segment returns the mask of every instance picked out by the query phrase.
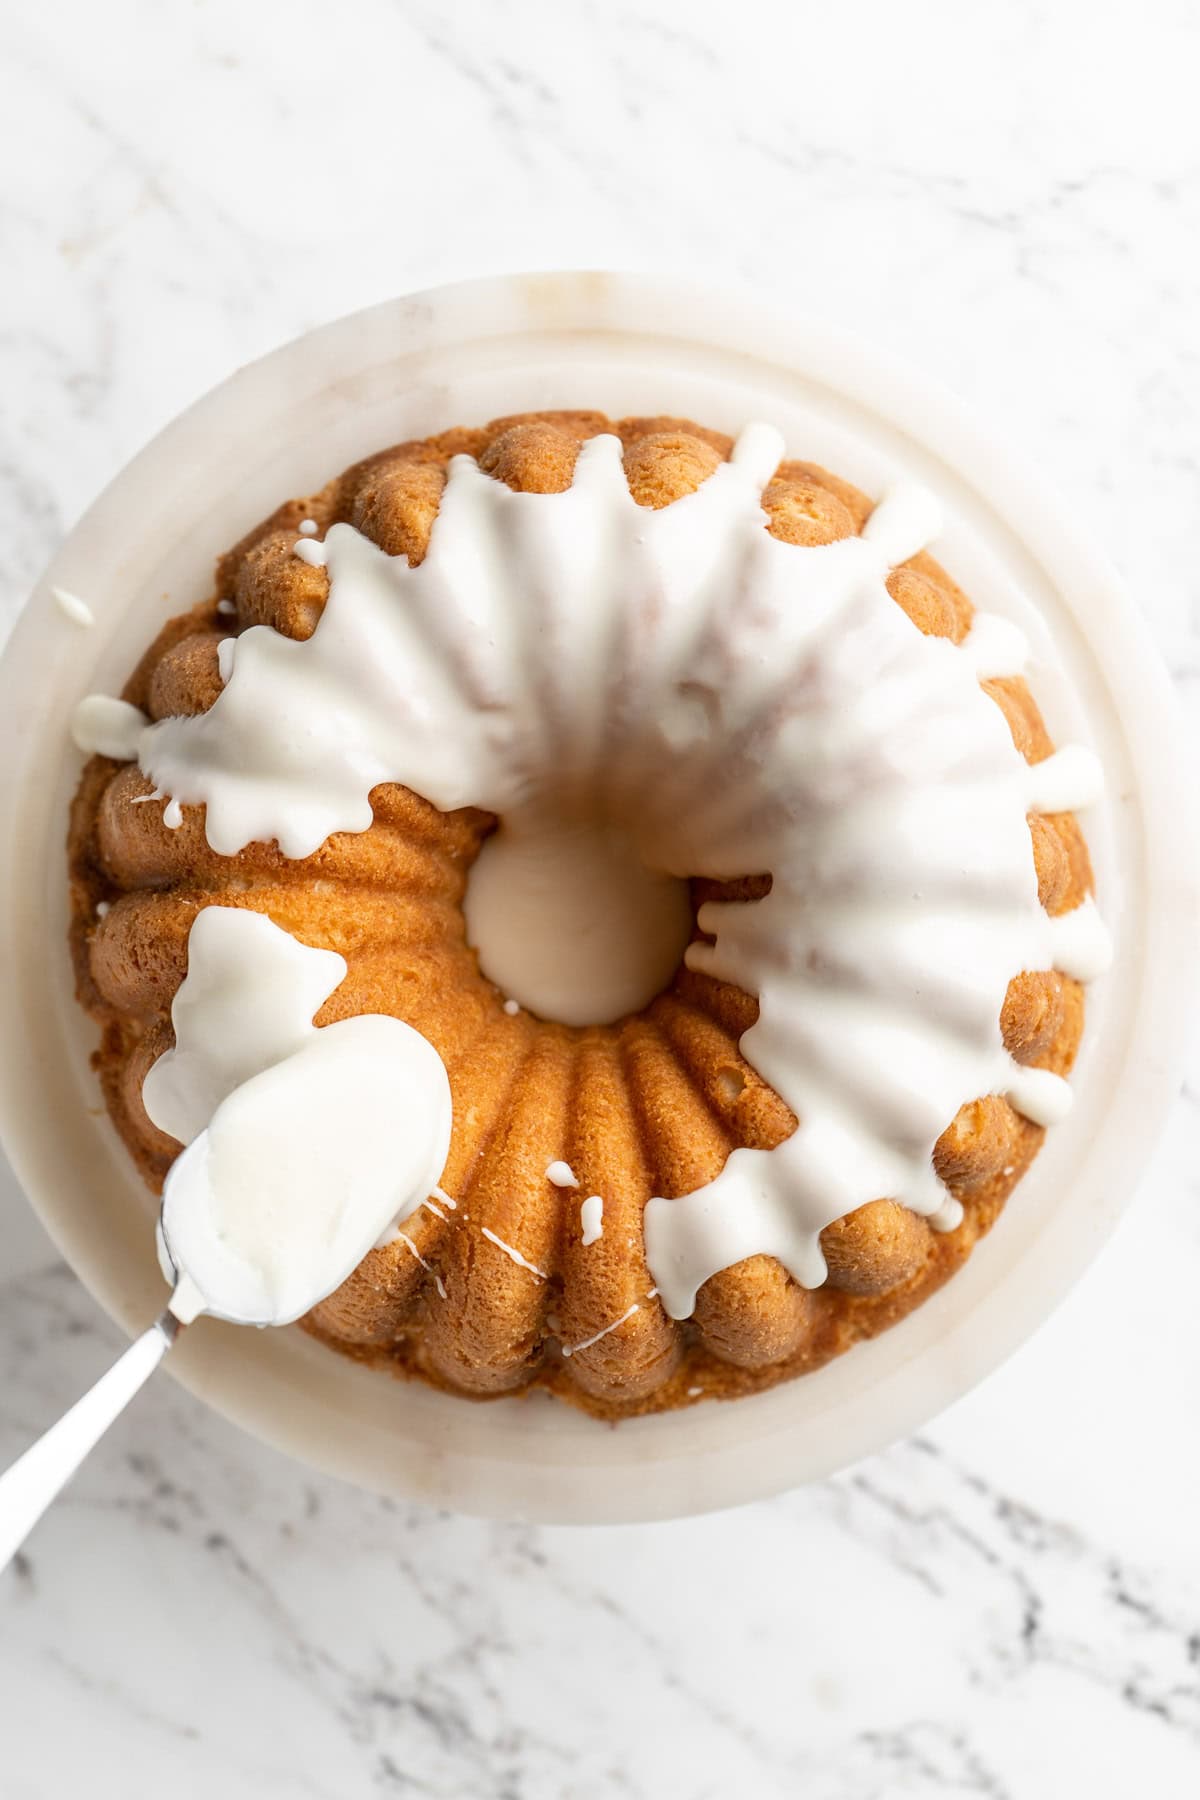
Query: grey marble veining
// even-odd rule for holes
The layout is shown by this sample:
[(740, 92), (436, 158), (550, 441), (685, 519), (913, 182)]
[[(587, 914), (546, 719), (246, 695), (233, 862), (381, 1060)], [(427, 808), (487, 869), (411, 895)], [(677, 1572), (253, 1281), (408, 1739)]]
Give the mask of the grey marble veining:
[[(1200, 16), (1182, 0), (1145, 0), (1134, 26), (1080, 0), (1016, 0), (1009, 6), (614, 5), (362, 0), (353, 8), (72, 2), (6, 21), (0, 226), (9, 276), (0, 292), (0, 632), (11, 623), (31, 579), (90, 497), (153, 431), (232, 367), (309, 325), (387, 294), (459, 275), (526, 266), (664, 266), (732, 280), (859, 330), (926, 369), (1027, 451), (1123, 570), (1175, 675), (1195, 738), (1200, 711), (1200, 141), (1193, 96)], [(752, 1800), (1189, 1795), (1200, 1789), (1200, 1309), (1200, 1060), (1136, 1205), (1090, 1277), (1009, 1365), (920, 1436), (824, 1485), (745, 1510), (672, 1525), (577, 1532), (479, 1524), (354, 1493), (252, 1443), (163, 1380), (143, 1396), (0, 1585), (0, 1794), (34, 1800), (73, 1791), (343, 1800), (359, 1795), (582, 1800)], [(9, 1181), (0, 1190), (0, 1457), (9, 1458), (104, 1366), (117, 1335), (55, 1257)]]

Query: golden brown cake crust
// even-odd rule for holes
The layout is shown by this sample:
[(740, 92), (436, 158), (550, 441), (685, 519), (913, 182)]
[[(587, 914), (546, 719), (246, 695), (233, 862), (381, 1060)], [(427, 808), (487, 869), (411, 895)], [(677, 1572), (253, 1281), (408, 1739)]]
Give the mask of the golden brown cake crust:
[[(605, 1027), (573, 1028), (506, 1011), (466, 942), (461, 907), (469, 866), (495, 821), (473, 809), (445, 815), (399, 785), (376, 788), (369, 832), (333, 835), (312, 858), (288, 862), (272, 844), (220, 858), (206, 845), (202, 809), (184, 808), (184, 826), (169, 832), (154, 808), (128, 804), (150, 790), (137, 768), (94, 756), (82, 775), (70, 819), (71, 944), (80, 1001), (102, 1028), (95, 1062), (109, 1113), (151, 1190), (157, 1192), (178, 1146), (149, 1122), (140, 1099), (146, 1069), (171, 1043), (170, 1004), (185, 972), (187, 936), (198, 909), (215, 902), (261, 910), (303, 942), (340, 951), (350, 971), (317, 1022), (373, 1010), (396, 1015), (427, 1035), (447, 1062), (456, 1124), (443, 1184), (458, 1209), (420, 1209), (405, 1225), (408, 1240), (374, 1251), (304, 1325), (339, 1351), (478, 1399), (538, 1386), (610, 1419), (752, 1392), (812, 1369), (905, 1316), (954, 1272), (993, 1223), (1044, 1135), (996, 1095), (966, 1104), (937, 1142), (935, 1166), (965, 1211), (961, 1227), (947, 1234), (882, 1196), (823, 1233), (829, 1282), (805, 1291), (771, 1258), (755, 1256), (705, 1283), (692, 1321), (672, 1323), (653, 1295), (642, 1242), (642, 1210), (653, 1193), (673, 1198), (713, 1179), (735, 1146), (774, 1147), (795, 1128), (796, 1118), (740, 1055), (737, 1042), (758, 1014), (752, 997), (684, 967), (644, 1012)], [(667, 416), (611, 420), (593, 411), (528, 413), (397, 445), (351, 467), (315, 494), (287, 501), (219, 560), (212, 599), (163, 626), (123, 691), (154, 717), (205, 711), (220, 690), (216, 649), (222, 637), (262, 622), (298, 639), (312, 634), (328, 593), (327, 575), (291, 552), (301, 520), (351, 522), (390, 553), (423, 559), (451, 457), (465, 453), (517, 491), (554, 493), (569, 485), (580, 443), (604, 430), (621, 437), (629, 488), (641, 505), (659, 508), (695, 490), (732, 449), (728, 436)], [(1000, 1020), (1004, 1044), (1022, 1064), (1068, 1073), (1083, 1029), (1083, 989), (1054, 971), (1028, 971), (1011, 983)], [(873, 503), (817, 464), (784, 461), (763, 494), (768, 530), (790, 544), (825, 544), (860, 531)], [(1070, 814), (1029, 819), (1040, 897), (1052, 915), (1073, 909), (1092, 889), (1086, 842)], [(924, 552), (893, 572), (888, 591), (921, 632), (961, 641), (972, 621), (971, 601)], [(1042, 761), (1054, 748), (1023, 680), (985, 682), (1027, 761)], [(752, 874), (739, 883), (693, 882), (693, 901), (760, 897), (770, 878)], [(604, 1194), (604, 1237), (583, 1250), (579, 1199)], [(580, 1176), (580, 1191), (554, 1188), (544, 1171), (561, 1158)], [(483, 1233), (485, 1227), (548, 1275), (544, 1281), (518, 1267)], [(561, 1347), (579, 1345), (629, 1312), (625, 1322), (567, 1358)]]

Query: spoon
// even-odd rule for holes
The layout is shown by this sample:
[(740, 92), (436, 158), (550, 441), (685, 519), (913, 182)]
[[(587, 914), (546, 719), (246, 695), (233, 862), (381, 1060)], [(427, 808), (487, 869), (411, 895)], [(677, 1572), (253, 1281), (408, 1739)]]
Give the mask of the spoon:
[(159, 1220), (160, 1262), (173, 1290), (169, 1307), (88, 1392), (0, 1478), (0, 1570), (9, 1561), (44, 1511), (162, 1360), (183, 1328), (203, 1312), (241, 1326), (283, 1326), (296, 1321), (341, 1284), (386, 1231), (431, 1192), (445, 1164), (451, 1136), (451, 1094), (444, 1065), (434, 1048), (411, 1027), (386, 1015), (358, 1015), (315, 1030), (302, 1048), (232, 1089), (174, 1161), (167, 1174)]
[(0, 1477), (0, 1574), (8, 1565), (44, 1512), (76, 1473), (83, 1461), (152, 1375), (187, 1325), (207, 1309), (203, 1295), (173, 1257), (163, 1224), (175, 1169), (170, 1172), (158, 1224), (159, 1261), (172, 1284), (171, 1301), (151, 1327), (134, 1340), (108, 1371)]
[[(0, 1572), (6, 1567), (42, 1515), (79, 1468), (86, 1457), (150, 1377), (185, 1327), (169, 1306), (152, 1326), (137, 1338), (102, 1377), (0, 1477)], [(189, 1285), (183, 1277), (176, 1292)]]
[[(195, 1238), (194, 1223), (201, 1199), (212, 1201), (213, 1191), (208, 1172), (212, 1149), (212, 1126), (200, 1133), (175, 1161), (168, 1172), (157, 1227), (158, 1261), (173, 1289), (169, 1304), (149, 1329), (136, 1338), (107, 1372), (0, 1476), (0, 1573), (5, 1569), (49, 1506), (76, 1473), (84, 1460), (152, 1375), (187, 1326), (206, 1311), (232, 1324), (260, 1326), (290, 1322), (349, 1271), (341, 1268), (283, 1317), (274, 1313), (268, 1300), (252, 1289), (239, 1310), (232, 1310), (227, 1296), (218, 1307), (212, 1306), (184, 1268), (168, 1234), (173, 1220), (183, 1228), (184, 1239)], [(250, 1111), (252, 1128), (262, 1116)], [(353, 1261), (368, 1247), (358, 1244)], [(197, 1247), (203, 1256), (203, 1238)]]
[(437, 1050), (400, 1020), (366, 1012), (314, 1031), (310, 1043), (230, 1092), (168, 1170), (158, 1221), (158, 1254), (172, 1291), (169, 1307), (88, 1392), (0, 1478), (0, 1571), (4, 1569), (53, 1499), (158, 1366), (184, 1328), (203, 1312), (234, 1325), (290, 1325), (342, 1284), (393, 1220), (404, 1218), (433, 1187), (450, 1151), (450, 1084)]

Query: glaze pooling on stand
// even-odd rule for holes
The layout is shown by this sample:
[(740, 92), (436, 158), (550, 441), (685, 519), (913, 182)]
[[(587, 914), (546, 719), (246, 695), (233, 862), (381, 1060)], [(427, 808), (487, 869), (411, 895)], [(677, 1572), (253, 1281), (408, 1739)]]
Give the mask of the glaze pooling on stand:
[(85, 628), (91, 628), (95, 623), (95, 616), (90, 605), (80, 596), (60, 586), (52, 586), (50, 590), (51, 595), (63, 615), (72, 622)]
[[(333, 832), (367, 829), (374, 786), (399, 781), (445, 810), (474, 805), (501, 816), (498, 838), (552, 850), (573, 827), (621, 827), (639, 863), (657, 878), (771, 876), (765, 899), (702, 906), (687, 964), (756, 995), (760, 1013), (740, 1050), (801, 1122), (775, 1150), (736, 1149), (715, 1181), (677, 1200), (651, 1199), (644, 1216), (648, 1262), (669, 1314), (686, 1317), (708, 1276), (757, 1252), (773, 1254), (806, 1287), (825, 1280), (820, 1231), (872, 1199), (889, 1196), (946, 1229), (961, 1215), (933, 1169), (933, 1144), (966, 1101), (999, 1093), (1036, 1121), (1062, 1116), (1070, 1091), (1057, 1076), (1017, 1066), (1004, 1049), (998, 1021), (1010, 981), (1023, 971), (1056, 968), (1083, 979), (1102, 968), (1107, 944), (1093, 908), (1052, 923), (1040, 905), (1026, 814), (1082, 806), (1099, 788), (1096, 759), (1073, 747), (1030, 767), (979, 680), (1021, 668), (1025, 650), (1013, 626), (978, 615), (964, 645), (922, 635), (885, 589), (886, 576), (938, 533), (937, 506), (920, 490), (901, 488), (878, 505), (860, 536), (804, 548), (769, 535), (760, 497), (784, 450), (771, 427), (753, 425), (696, 491), (655, 512), (631, 498), (616, 438), (597, 435), (580, 448), (571, 487), (559, 494), (516, 493), (464, 456), (453, 459), (424, 560), (414, 569), (343, 522), (296, 544), (296, 554), (329, 570), (329, 597), (312, 636), (300, 642), (258, 625), (222, 647), (223, 692), (203, 716), (165, 719), (138, 737), (140, 767), (175, 804), (205, 804), (208, 843), (223, 856), (272, 838), (290, 858), (310, 854)], [(495, 898), (475, 910), (474, 941), (484, 943)], [(520, 966), (511, 968), (504, 987), (529, 1005)], [(540, 943), (528, 933), (529, 983), (538, 978)], [(619, 942), (610, 963), (628, 974)]]

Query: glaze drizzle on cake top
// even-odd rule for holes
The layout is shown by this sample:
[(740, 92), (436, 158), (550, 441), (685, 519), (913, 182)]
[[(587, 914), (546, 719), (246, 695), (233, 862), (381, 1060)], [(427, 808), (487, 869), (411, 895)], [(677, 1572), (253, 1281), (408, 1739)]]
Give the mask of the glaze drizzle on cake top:
[[(883, 1198), (951, 1233), (963, 1217), (934, 1152), (964, 1107), (995, 1095), (1038, 1126), (1062, 1117), (1071, 1096), (1062, 1075), (1021, 1061), (1006, 1044), (1002, 1020), (1013, 985), (1037, 970), (1086, 981), (1106, 964), (1108, 939), (1090, 898), (1052, 918), (1042, 903), (1029, 819), (1089, 804), (1101, 785), (1095, 758), (1074, 746), (1031, 762), (1019, 751), (994, 685), (1017, 676), (1025, 648), (1010, 623), (978, 614), (956, 636), (924, 634), (894, 592), (939, 525), (930, 496), (897, 488), (853, 530), (822, 542), (788, 541), (774, 529), (782, 439), (754, 425), (690, 490), (656, 507), (631, 492), (629, 446), (602, 430), (577, 445), (567, 484), (552, 492), (522, 492), (466, 454), (450, 457), (422, 557), (390, 551), (349, 518), (293, 539), (292, 553), (324, 583), (323, 607), (303, 639), (260, 625), (221, 641), (216, 699), (199, 715), (130, 720), (86, 701), (79, 728), (85, 746), (134, 754), (167, 827), (201, 807), (208, 850), (231, 860), (273, 841), (286, 859), (312, 859), (340, 835), (368, 831), (379, 790), (398, 783), (449, 815), (480, 808), (501, 821), (476, 863), (481, 904), (466, 903), (472, 939), (507, 997), (578, 1027), (620, 1020), (667, 981), (686, 932), (683, 882), (743, 889), (700, 903), (686, 968), (756, 999), (756, 1015), (738, 1035), (742, 1058), (792, 1113), (796, 1128), (773, 1144), (742, 1142), (707, 1181), (647, 1199), (644, 1250), (657, 1302), (676, 1320), (695, 1314), (698, 1294), (721, 1270), (770, 1256), (806, 1290), (827, 1280), (827, 1229)], [(488, 965), (488, 938), (534, 894), (544, 928), (508, 935), (503, 972)], [(572, 949), (587, 966), (586, 1012), (571, 1017)], [(588, 877), (545, 883), (556, 856)], [(570, 897), (556, 916), (547, 886)]]

